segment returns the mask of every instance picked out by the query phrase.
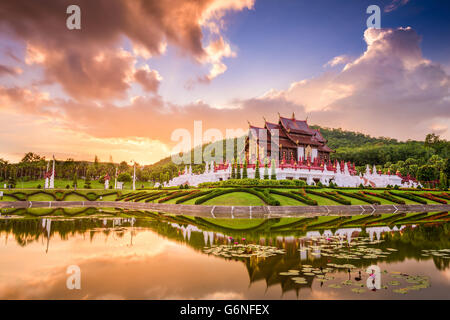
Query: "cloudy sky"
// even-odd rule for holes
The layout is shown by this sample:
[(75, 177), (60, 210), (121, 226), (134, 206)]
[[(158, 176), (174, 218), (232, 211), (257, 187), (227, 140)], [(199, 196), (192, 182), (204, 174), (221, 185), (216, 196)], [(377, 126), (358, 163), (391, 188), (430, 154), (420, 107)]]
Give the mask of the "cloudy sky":
[[(254, 125), (263, 125), (263, 117), (276, 122), (278, 112), (287, 116), (295, 112), (298, 119), (308, 117), (309, 123), (401, 139), (423, 139), (427, 133), (433, 132), (450, 139), (450, 2), (435, 0), (336, 1), (276, 0), (5, 0), (0, 2), (0, 158), (16, 161), (29, 150), (49, 157), (53, 153), (61, 159), (93, 160), (95, 154), (105, 161), (112, 157), (115, 162), (135, 160), (142, 164), (150, 164), (169, 154), (177, 142), (170, 139), (175, 129), (192, 130), (195, 119), (203, 121), (203, 129), (216, 128), (225, 134), (226, 129), (247, 129), (247, 119)], [(381, 7), (381, 29), (366, 29), (366, 7), (375, 3)], [(66, 9), (71, 3), (81, 7), (81, 30), (68, 30)]]

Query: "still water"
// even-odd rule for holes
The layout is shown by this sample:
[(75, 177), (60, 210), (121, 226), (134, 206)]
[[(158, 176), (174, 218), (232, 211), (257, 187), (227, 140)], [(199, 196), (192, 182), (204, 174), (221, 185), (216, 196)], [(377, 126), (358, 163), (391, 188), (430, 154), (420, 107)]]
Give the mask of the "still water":
[[(198, 225), (157, 219), (141, 218), (62, 218), (0, 219), (0, 299), (450, 299), (450, 226), (448, 222), (434, 224), (314, 230), (279, 234), (259, 232), (238, 232), (202, 229)], [(81, 289), (68, 290), (66, 283), (68, 278), (67, 267), (77, 265), (81, 272)]]

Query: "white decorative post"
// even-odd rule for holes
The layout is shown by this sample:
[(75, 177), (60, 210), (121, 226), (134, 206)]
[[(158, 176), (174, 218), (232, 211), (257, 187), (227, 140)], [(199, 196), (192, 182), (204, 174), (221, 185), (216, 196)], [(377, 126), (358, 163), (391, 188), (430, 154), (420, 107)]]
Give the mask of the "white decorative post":
[(110, 178), (109, 174), (106, 174), (105, 179), (105, 189), (106, 191), (109, 187), (109, 184)]
[(49, 187), (49, 179), (48, 175), (49, 169), (50, 160), (47, 164), (47, 168), (45, 174), (45, 178), (44, 189), (48, 189)]
[(114, 189), (117, 189), (117, 173), (118, 169), (116, 166), (115, 175), (115, 182)]
[(53, 154), (53, 162), (52, 169), (52, 173), (50, 178), (49, 189), (54, 189), (54, 185), (55, 173), (55, 158)]
[(133, 182), (133, 190), (136, 190), (135, 184), (136, 178), (136, 170), (135, 161), (134, 163), (134, 167)]

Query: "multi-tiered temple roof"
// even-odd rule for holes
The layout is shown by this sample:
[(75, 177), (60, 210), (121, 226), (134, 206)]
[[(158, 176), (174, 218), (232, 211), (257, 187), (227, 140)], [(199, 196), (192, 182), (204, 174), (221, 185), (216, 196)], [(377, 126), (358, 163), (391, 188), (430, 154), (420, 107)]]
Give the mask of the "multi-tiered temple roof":
[[(306, 120), (296, 120), (294, 112), (291, 118), (282, 117), (280, 114), (278, 123), (273, 123), (269, 122), (264, 119), (265, 123), (263, 128), (254, 126), (249, 123), (249, 128), (250, 132), (249, 137), (255, 138), (259, 146), (264, 146), (268, 156), (270, 156), (271, 150), (275, 145), (278, 149), (280, 159), (290, 160), (292, 158), (296, 161), (302, 161), (309, 157), (316, 157), (321, 160), (326, 161), (330, 159), (329, 154), (334, 151), (326, 145), (327, 141), (318, 130), (309, 127)], [(271, 144), (272, 140), (276, 141), (278, 140), (278, 144)], [(245, 149), (248, 153), (248, 142)], [(277, 134), (279, 139), (273, 139)]]

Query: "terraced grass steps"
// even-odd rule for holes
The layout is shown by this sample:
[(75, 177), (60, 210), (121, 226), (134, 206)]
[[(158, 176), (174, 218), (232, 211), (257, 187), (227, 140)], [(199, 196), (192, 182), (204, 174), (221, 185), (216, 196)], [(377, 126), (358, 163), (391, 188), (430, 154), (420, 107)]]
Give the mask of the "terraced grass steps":
[(273, 190), (269, 190), (269, 193), (279, 195), (286, 197), (291, 198), (307, 205), (312, 205), (316, 206), (317, 205), (317, 201), (312, 200), (304, 196), (303, 195), (302, 193), (298, 192), (287, 192), (271, 189)]
[(375, 197), (381, 198), (385, 200), (387, 200), (393, 203), (400, 204), (405, 204), (405, 201), (401, 199), (396, 198), (390, 194), (386, 192), (382, 193), (378, 193), (366, 191), (362, 191), (364, 194), (369, 195)]
[(427, 201), (413, 194), (408, 193), (404, 193), (389, 191), (389, 195), (390, 194), (394, 196), (403, 198), (422, 204), (427, 204)]
[(184, 196), (176, 201), (176, 204), (180, 204), (192, 199), (207, 195), (208, 194), (214, 191), (212, 190), (207, 190), (205, 191), (199, 191), (195, 193), (187, 194), (189, 195)]
[(350, 192), (336, 191), (339, 195), (344, 196), (345, 196), (357, 199), (366, 203), (372, 204), (376, 204), (380, 205), (381, 204), (379, 200), (375, 200), (368, 197), (361, 193), (354, 193)]
[(319, 192), (308, 189), (305, 189), (305, 192), (311, 194), (321, 197), (327, 198), (338, 203), (346, 205), (351, 205), (351, 202), (341, 197), (335, 192), (326, 191), (322, 192)]

